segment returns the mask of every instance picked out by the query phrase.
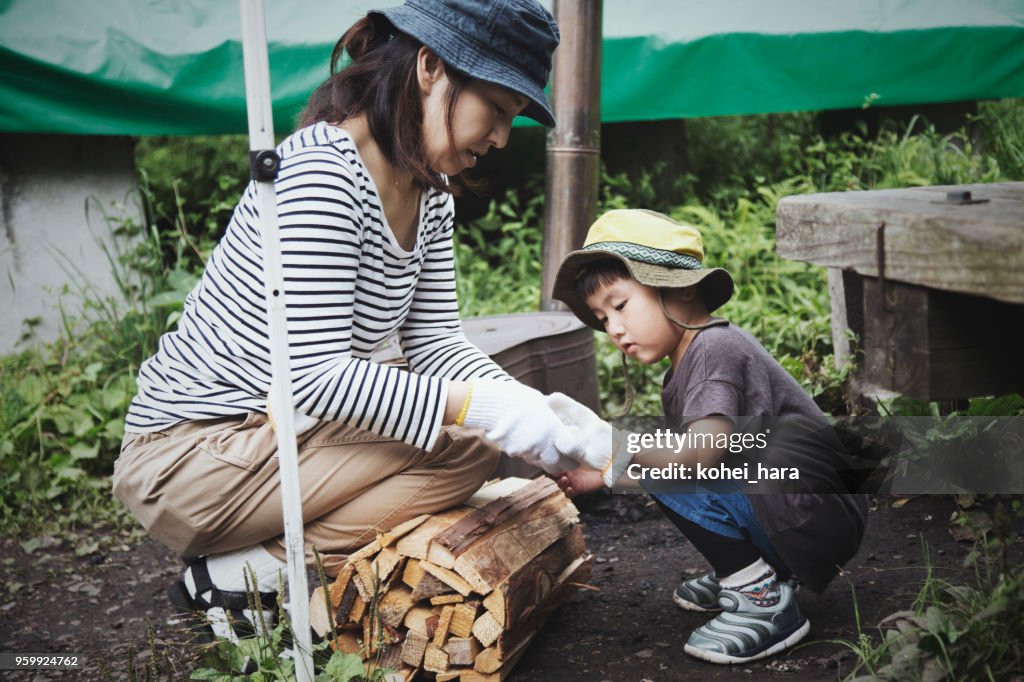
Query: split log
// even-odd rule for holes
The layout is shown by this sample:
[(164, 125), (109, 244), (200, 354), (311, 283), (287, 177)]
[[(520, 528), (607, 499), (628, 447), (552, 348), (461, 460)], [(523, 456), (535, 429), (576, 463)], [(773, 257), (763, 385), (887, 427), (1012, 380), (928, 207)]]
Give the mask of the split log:
[[(311, 624), (321, 636), (325, 635), (332, 625), (340, 626), (346, 623), (355, 601), (358, 597), (356, 587), (352, 584), (351, 579), (354, 572), (354, 567), (350, 565), (345, 565), (329, 588), (330, 613), (326, 619), (317, 618), (315, 622), (311, 619)], [(311, 605), (312, 612), (316, 612), (323, 608), (327, 611), (322, 590), (316, 590)], [(323, 628), (322, 632), (319, 628)]]
[(472, 666), (481, 650), (477, 640), (473, 637), (453, 637), (449, 638), (444, 648), (449, 657), (449, 663), (453, 666)]
[(430, 514), (423, 514), (406, 521), (391, 529), (386, 531), (379, 531), (377, 534), (377, 540), (382, 548), (387, 548), (396, 542), (421, 524), (429, 518)]
[(450, 569), (454, 567), (456, 558), (487, 532), (518, 515), (551, 495), (558, 493), (558, 487), (551, 479), (541, 478), (524, 486), (507, 496), (498, 498), (464, 517), (434, 538), (429, 548), (427, 557), (431, 562)]
[(472, 509), (464, 507), (457, 507), (447, 511), (433, 515), (411, 532), (400, 539), (396, 546), (399, 553), (404, 556), (420, 559), (426, 559), (430, 543), (437, 534), (445, 530), (463, 517), (470, 513)]
[(426, 647), (429, 642), (426, 636), (414, 631), (409, 631), (403, 644), (400, 657), (402, 662), (415, 668), (419, 668), (422, 664), (423, 659)]
[(449, 658), (447, 653), (432, 643), (428, 643), (425, 650), (423, 666), (424, 670), (437, 673), (443, 673), (449, 670)]
[(330, 643), (333, 649), (345, 653), (358, 655), (365, 659), (362, 645), (359, 637), (355, 631), (340, 631), (336, 639)]
[(421, 561), (421, 567), (425, 571), (465, 597), (473, 591), (473, 586), (459, 574), (453, 571), (431, 563), (427, 561)]
[(436, 614), (431, 608), (417, 605), (410, 609), (403, 622), (404, 627), (411, 632), (415, 632), (429, 639), (432, 635), (428, 632), (427, 621)]
[(335, 625), (334, 619), (330, 607), (329, 586), (324, 586), (315, 588), (310, 603), (309, 612), (310, 628), (322, 638), (326, 636)]
[(373, 558), (362, 559), (354, 562), (358, 579), (356, 585), (363, 600), (368, 602), (373, 600), (374, 596), (385, 591), (392, 577), (393, 571), (404, 558), (393, 548), (384, 548)]
[(490, 612), (485, 611), (474, 623), (472, 629), (472, 633), (481, 643), (484, 647), (488, 647), (495, 643), (501, 635), (503, 631), (502, 626), (498, 623)]
[(568, 533), (571, 528), (578, 523), (578, 512), (574, 506), (566, 503), (560, 492), (538, 505), (519, 514), (507, 524), (496, 528), (472, 545), (455, 560), (454, 571), (468, 582), (474, 590), (486, 596), (495, 587), (517, 570), (527, 564), (550, 545)]
[[(519, 652), (524, 650), (551, 612), (577, 589), (576, 585), (585, 582), (589, 577), (593, 557), (580, 557), (559, 576), (548, 597), (542, 604), (532, 609), (529, 616), (518, 620), (518, 625), (511, 630), (503, 629), (493, 646), (488, 647), (499, 667), (517, 658)], [(474, 667), (481, 671), (480, 665)], [(493, 669), (484, 672), (494, 672)]]
[(451, 633), (456, 637), (463, 638), (470, 637), (480, 604), (475, 601), (461, 603), (454, 607), (450, 628)]
[(402, 577), (402, 582), (413, 589), (417, 588), (421, 580), (426, 576), (426, 572), (421, 568), (419, 560), (409, 559), (405, 565)]
[(402, 645), (398, 643), (384, 645), (380, 651), (378, 656), (374, 661), (372, 666), (368, 666), (368, 672), (372, 673), (374, 668), (378, 668), (382, 670), (390, 669), (395, 670), (399, 669), (401, 665), (401, 657)]
[(412, 597), (412, 591), (407, 587), (403, 585), (388, 591), (381, 599), (378, 607), (382, 621), (395, 628), (401, 625), (410, 609), (414, 606), (415, 602)]
[(419, 569), (423, 573), (422, 577), (418, 580), (412, 594), (413, 599), (417, 601), (431, 598), (445, 594), (450, 593), (454, 591), (452, 587), (433, 574), (426, 571), (423, 562), (416, 561)]
[(374, 556), (381, 548), (380, 542), (375, 540), (368, 544), (348, 557), (348, 563), (354, 565), (359, 561)]
[[(363, 620), (369, 603), (357, 595), (353, 601), (353, 605), (348, 615), (348, 620), (353, 623), (361, 623)], [(353, 582), (357, 582), (354, 579)]]
[(447, 605), (443, 607), (436, 630), (432, 640), (434, 645), (440, 648), (444, 646), (450, 627), (452, 615), (454, 611), (454, 606)]
[(510, 674), (516, 662), (520, 659), (527, 649), (530, 637), (522, 642), (516, 649), (503, 656), (494, 654), (494, 649), (488, 649), (478, 655), (473, 669), (464, 673), (459, 681), (470, 680), (476, 682), (501, 682)]

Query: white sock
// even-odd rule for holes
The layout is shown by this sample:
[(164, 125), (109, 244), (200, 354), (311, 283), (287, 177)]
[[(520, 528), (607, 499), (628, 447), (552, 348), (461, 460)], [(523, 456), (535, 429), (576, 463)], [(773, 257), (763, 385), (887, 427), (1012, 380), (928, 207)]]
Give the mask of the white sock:
[(260, 544), (231, 552), (207, 556), (206, 561), (211, 580), (219, 589), (233, 591), (246, 591), (246, 576), (255, 573), (257, 590), (261, 592), (277, 592), (280, 577), (287, 569), (287, 564), (274, 556)]
[(723, 588), (735, 590), (741, 587), (748, 585), (768, 573), (774, 574), (774, 570), (762, 557), (741, 570), (726, 576), (719, 577), (719, 582)]
[(780, 603), (781, 593), (776, 573), (773, 568), (762, 558), (759, 559), (743, 569), (721, 579), (720, 583), (723, 588), (740, 592), (753, 604), (760, 607), (774, 607)]

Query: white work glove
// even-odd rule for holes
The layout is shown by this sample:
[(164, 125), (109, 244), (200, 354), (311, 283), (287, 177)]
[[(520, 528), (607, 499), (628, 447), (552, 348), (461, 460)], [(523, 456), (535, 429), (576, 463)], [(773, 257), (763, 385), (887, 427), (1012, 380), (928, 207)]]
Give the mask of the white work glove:
[(461, 426), (483, 429), (487, 438), (495, 442), (510, 456), (522, 458), (530, 464), (541, 468), (550, 473), (562, 472), (575, 467), (575, 461), (579, 459), (583, 446), (580, 435), (565, 424), (544, 402), (544, 395), (516, 381), (475, 380), (472, 384), (472, 392)]
[(633, 459), (624, 446), (626, 432), (614, 428), (587, 407), (564, 394), (557, 392), (545, 397), (545, 402), (563, 422), (577, 433), (582, 442), (582, 453), (578, 460), (587, 467), (602, 472), (602, 479), (605, 486), (610, 487), (618, 480)]

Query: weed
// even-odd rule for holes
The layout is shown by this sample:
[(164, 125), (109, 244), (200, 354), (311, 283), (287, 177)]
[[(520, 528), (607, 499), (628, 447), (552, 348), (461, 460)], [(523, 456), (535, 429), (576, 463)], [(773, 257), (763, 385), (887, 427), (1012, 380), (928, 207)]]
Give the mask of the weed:
[[(281, 577), (278, 589), (278, 621), (273, 627), (257, 622), (254, 636), (234, 641), (218, 640), (212, 645), (204, 645), (204, 665), (192, 672), (192, 679), (224, 681), (237, 679), (290, 680), (295, 678), (295, 662), (291, 649), (295, 646), (293, 630), (281, 597), (284, 585)], [(391, 678), (396, 671), (382, 667), (380, 658), (385, 644), (383, 627), (379, 612), (380, 582), (377, 576), (373, 589), (373, 596), (366, 615), (371, 619), (371, 641), (362, 641), (360, 653), (349, 653), (331, 647), (338, 634), (332, 619), (329, 638), (312, 645), (312, 654), (314, 679), (320, 682), (344, 682), (357, 681), (382, 682)], [(247, 593), (252, 613), (260, 613), (259, 599), (254, 576), (247, 576)], [(314, 551), (315, 564), (322, 586), (327, 584), (319, 554)], [(327, 602), (327, 613), (331, 613), (328, 590), (318, 588), (314, 593), (319, 592)], [(256, 668), (244, 676), (234, 672), (245, 668), (247, 662), (251, 662), (250, 669)]]
[(151, 621), (147, 619), (146, 628), (146, 649), (143, 653), (137, 652), (132, 646), (127, 653), (127, 665), (126, 670), (122, 672), (112, 670), (107, 661), (99, 661), (99, 667), (103, 679), (112, 681), (126, 678), (130, 682), (156, 682), (160, 680), (176, 680), (182, 678), (181, 662), (176, 662), (169, 652), (168, 646), (163, 642), (158, 641)]
[(1006, 547), (1016, 536), (1013, 518), (1019, 524), (1024, 518), (1020, 499), (1011, 499), (1009, 511), (1002, 500), (996, 500), (992, 512), (1000, 521), (978, 537), (974, 549), (966, 558), (965, 565), (975, 569), (974, 583), (961, 586), (935, 577), (928, 547), (922, 542), (927, 576), (910, 608), (892, 613), (881, 621), (877, 639), (863, 629), (856, 605), (856, 594), (850, 586), (857, 616), (855, 641), (839, 640), (832, 642), (848, 647), (858, 657), (858, 667), (850, 677), (855, 680), (1006, 680), (1024, 664), (1024, 622), (1018, 617), (1024, 605), (1024, 571), (1006, 561)]

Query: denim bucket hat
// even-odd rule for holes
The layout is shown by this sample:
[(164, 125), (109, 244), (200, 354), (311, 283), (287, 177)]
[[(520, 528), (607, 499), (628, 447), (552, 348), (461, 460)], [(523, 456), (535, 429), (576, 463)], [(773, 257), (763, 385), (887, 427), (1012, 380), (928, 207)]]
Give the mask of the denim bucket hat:
[(369, 15), (382, 15), (398, 30), (415, 38), (433, 51), (448, 65), (474, 78), (508, 88), (528, 98), (529, 102), (522, 114), (548, 127), (555, 126), (555, 120), (544, 90), (550, 73), (553, 53), (559, 42), (559, 30), (551, 14), (535, 0), (407, 0), (402, 6), (369, 11)]
[(730, 274), (722, 268), (705, 268), (703, 242), (700, 232), (694, 227), (680, 223), (660, 213), (643, 209), (615, 209), (603, 214), (590, 228), (582, 248), (567, 255), (558, 270), (554, 286), (553, 297), (567, 304), (580, 320), (599, 331), (605, 330), (578, 292), (577, 281), (591, 262), (611, 258), (621, 260), (635, 280), (642, 284), (657, 288), (682, 288), (697, 285), (708, 312), (712, 312), (728, 301), (734, 291), (734, 283)]

